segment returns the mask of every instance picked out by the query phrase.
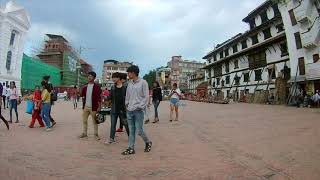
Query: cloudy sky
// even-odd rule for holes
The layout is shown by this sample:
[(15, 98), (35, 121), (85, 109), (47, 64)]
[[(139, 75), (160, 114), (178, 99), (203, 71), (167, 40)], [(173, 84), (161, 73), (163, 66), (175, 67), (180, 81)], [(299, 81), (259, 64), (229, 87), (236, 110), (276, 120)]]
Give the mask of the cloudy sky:
[(29, 13), (32, 21), (32, 26), (28, 34), (25, 53), (30, 54), (35, 49), (40, 46), (46, 33), (61, 34), (65, 36), (77, 49), (81, 46), (91, 49), (84, 52), (83, 56), (88, 62), (92, 64), (97, 72), (101, 75), (103, 61), (107, 59), (129, 60), (139, 65), (144, 73), (152, 69), (166, 64), (173, 55), (182, 55), (184, 59), (195, 60), (199, 60), (218, 43), (222, 42), (238, 33), (248, 29), (247, 25), (241, 21), (248, 13), (265, 0), (241, 0), (241, 1), (229, 0), (120, 0), (15, 0), (21, 5), (25, 7)]

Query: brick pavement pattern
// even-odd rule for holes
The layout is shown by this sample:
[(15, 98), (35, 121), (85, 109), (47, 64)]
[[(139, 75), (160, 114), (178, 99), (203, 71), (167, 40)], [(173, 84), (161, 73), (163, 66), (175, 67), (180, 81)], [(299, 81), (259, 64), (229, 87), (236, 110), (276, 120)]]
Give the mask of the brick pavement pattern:
[[(99, 126), (99, 132), (102, 140), (98, 142), (94, 140), (92, 123), (89, 123), (89, 139), (81, 140), (76, 137), (82, 132), (81, 108), (74, 111), (71, 103), (59, 102), (53, 108), (53, 114), (58, 123), (52, 132), (47, 132), (39, 128), (29, 129), (28, 125), (32, 117), (24, 113), (24, 105), (20, 106), (21, 124), (12, 124), (10, 131), (6, 130), (4, 125), (0, 123), (0, 180), (57, 180), (100, 180), (104, 179), (117, 180), (146, 179), (227, 180), (258, 180), (262, 179), (279, 180), (320, 180), (320, 111), (315, 109), (299, 109), (290, 107), (247, 104), (234, 104), (224, 105), (189, 102), (182, 109), (181, 122), (174, 124), (169, 123), (168, 102), (163, 102), (160, 106), (160, 124), (147, 124), (144, 128), (154, 143), (152, 153), (143, 153), (144, 143), (139, 137), (136, 148), (136, 155), (123, 157), (120, 153), (127, 147), (127, 137), (124, 132), (117, 137), (118, 143), (113, 145), (105, 145), (104, 142), (109, 134), (110, 120)], [(8, 118), (8, 110), (4, 110), (4, 115)]]

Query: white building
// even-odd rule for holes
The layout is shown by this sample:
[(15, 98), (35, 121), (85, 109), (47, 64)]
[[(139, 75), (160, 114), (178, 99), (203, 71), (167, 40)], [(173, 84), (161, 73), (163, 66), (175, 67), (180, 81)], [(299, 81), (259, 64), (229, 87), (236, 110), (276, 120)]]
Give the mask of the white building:
[(5, 5), (0, 7), (0, 82), (6, 82), (7, 85), (11, 81), (16, 82), (17, 87), (20, 91), (21, 73), (21, 69), (25, 38), (26, 38), (26, 34), (30, 27), (30, 18), (28, 14), (24, 8), (18, 5), (12, 1), (8, 1)]
[(200, 69), (188, 76), (188, 92), (195, 94), (197, 93), (197, 88), (201, 83), (205, 82), (205, 71), (202, 69)]
[(118, 72), (118, 73), (127, 74), (127, 69), (133, 64), (132, 62), (112, 60), (105, 60), (104, 62), (103, 69), (102, 86), (107, 88), (110, 89), (114, 84), (114, 82), (112, 80), (112, 74)]
[(302, 89), (309, 93), (312, 93), (316, 90), (320, 90), (320, 63), (319, 59), (320, 47), (320, 0), (288, 0), (283, 3), (279, 3), (279, 9), (283, 18), (284, 25), (288, 43), (288, 47), (290, 59), (291, 73), (291, 80), (288, 82), (297, 82)]

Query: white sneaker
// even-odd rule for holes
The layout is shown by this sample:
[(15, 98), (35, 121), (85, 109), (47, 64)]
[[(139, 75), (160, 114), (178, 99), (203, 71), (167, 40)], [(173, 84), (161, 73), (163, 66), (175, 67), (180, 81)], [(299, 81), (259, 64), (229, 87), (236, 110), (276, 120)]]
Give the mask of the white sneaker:
[(46, 128), (45, 131), (48, 132), (52, 130), (52, 128)]
[(110, 145), (111, 144), (115, 144), (117, 142), (113, 139), (109, 139), (111, 140), (105, 142), (105, 144)]

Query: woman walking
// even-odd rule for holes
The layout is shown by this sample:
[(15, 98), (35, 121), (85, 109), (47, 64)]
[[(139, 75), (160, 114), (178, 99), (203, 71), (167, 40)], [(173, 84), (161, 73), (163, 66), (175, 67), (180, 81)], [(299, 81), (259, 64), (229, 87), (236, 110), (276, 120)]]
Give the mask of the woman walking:
[(34, 108), (32, 112), (32, 120), (29, 126), (29, 128), (33, 128), (36, 120), (37, 120), (40, 125), (40, 127), (44, 127), (44, 124), (40, 115), (41, 107), (41, 94), (40, 87), (38, 86), (36, 86), (35, 91), (33, 95), (33, 98)]
[(44, 121), (46, 125), (46, 131), (51, 131), (50, 113), (51, 103), (51, 97), (49, 85), (44, 81), (43, 80), (41, 84), (42, 86), (42, 91), (41, 95), (42, 103), (41, 116)]
[[(152, 97), (152, 103), (154, 107), (154, 121), (151, 123), (155, 123), (159, 122), (158, 109), (159, 106), (161, 101), (162, 101), (162, 91), (160, 86), (158, 82), (156, 80), (153, 84), (152, 93), (151, 97)], [(149, 100), (149, 106), (151, 106), (151, 99), (150, 97)], [(149, 123), (149, 120), (146, 120), (145, 124)]]
[(74, 87), (71, 92), (71, 98), (73, 102), (74, 109), (77, 109), (77, 105), (78, 97), (77, 98), (78, 95), (77, 86), (74, 86)]
[(19, 123), (17, 107), (18, 105), (18, 94), (15, 83), (13, 80), (12, 82), (10, 82), (9, 98), (10, 106), (10, 119), (9, 123), (12, 123), (12, 111), (14, 108), (16, 116), (16, 120), (15, 123)]
[(170, 116), (170, 122), (174, 121), (173, 120), (173, 116), (175, 110), (176, 116), (175, 121), (178, 121), (179, 113), (179, 101), (181, 96), (181, 92), (179, 88), (178, 88), (176, 83), (173, 84), (173, 89), (171, 90), (170, 97), (170, 111), (171, 109)]

